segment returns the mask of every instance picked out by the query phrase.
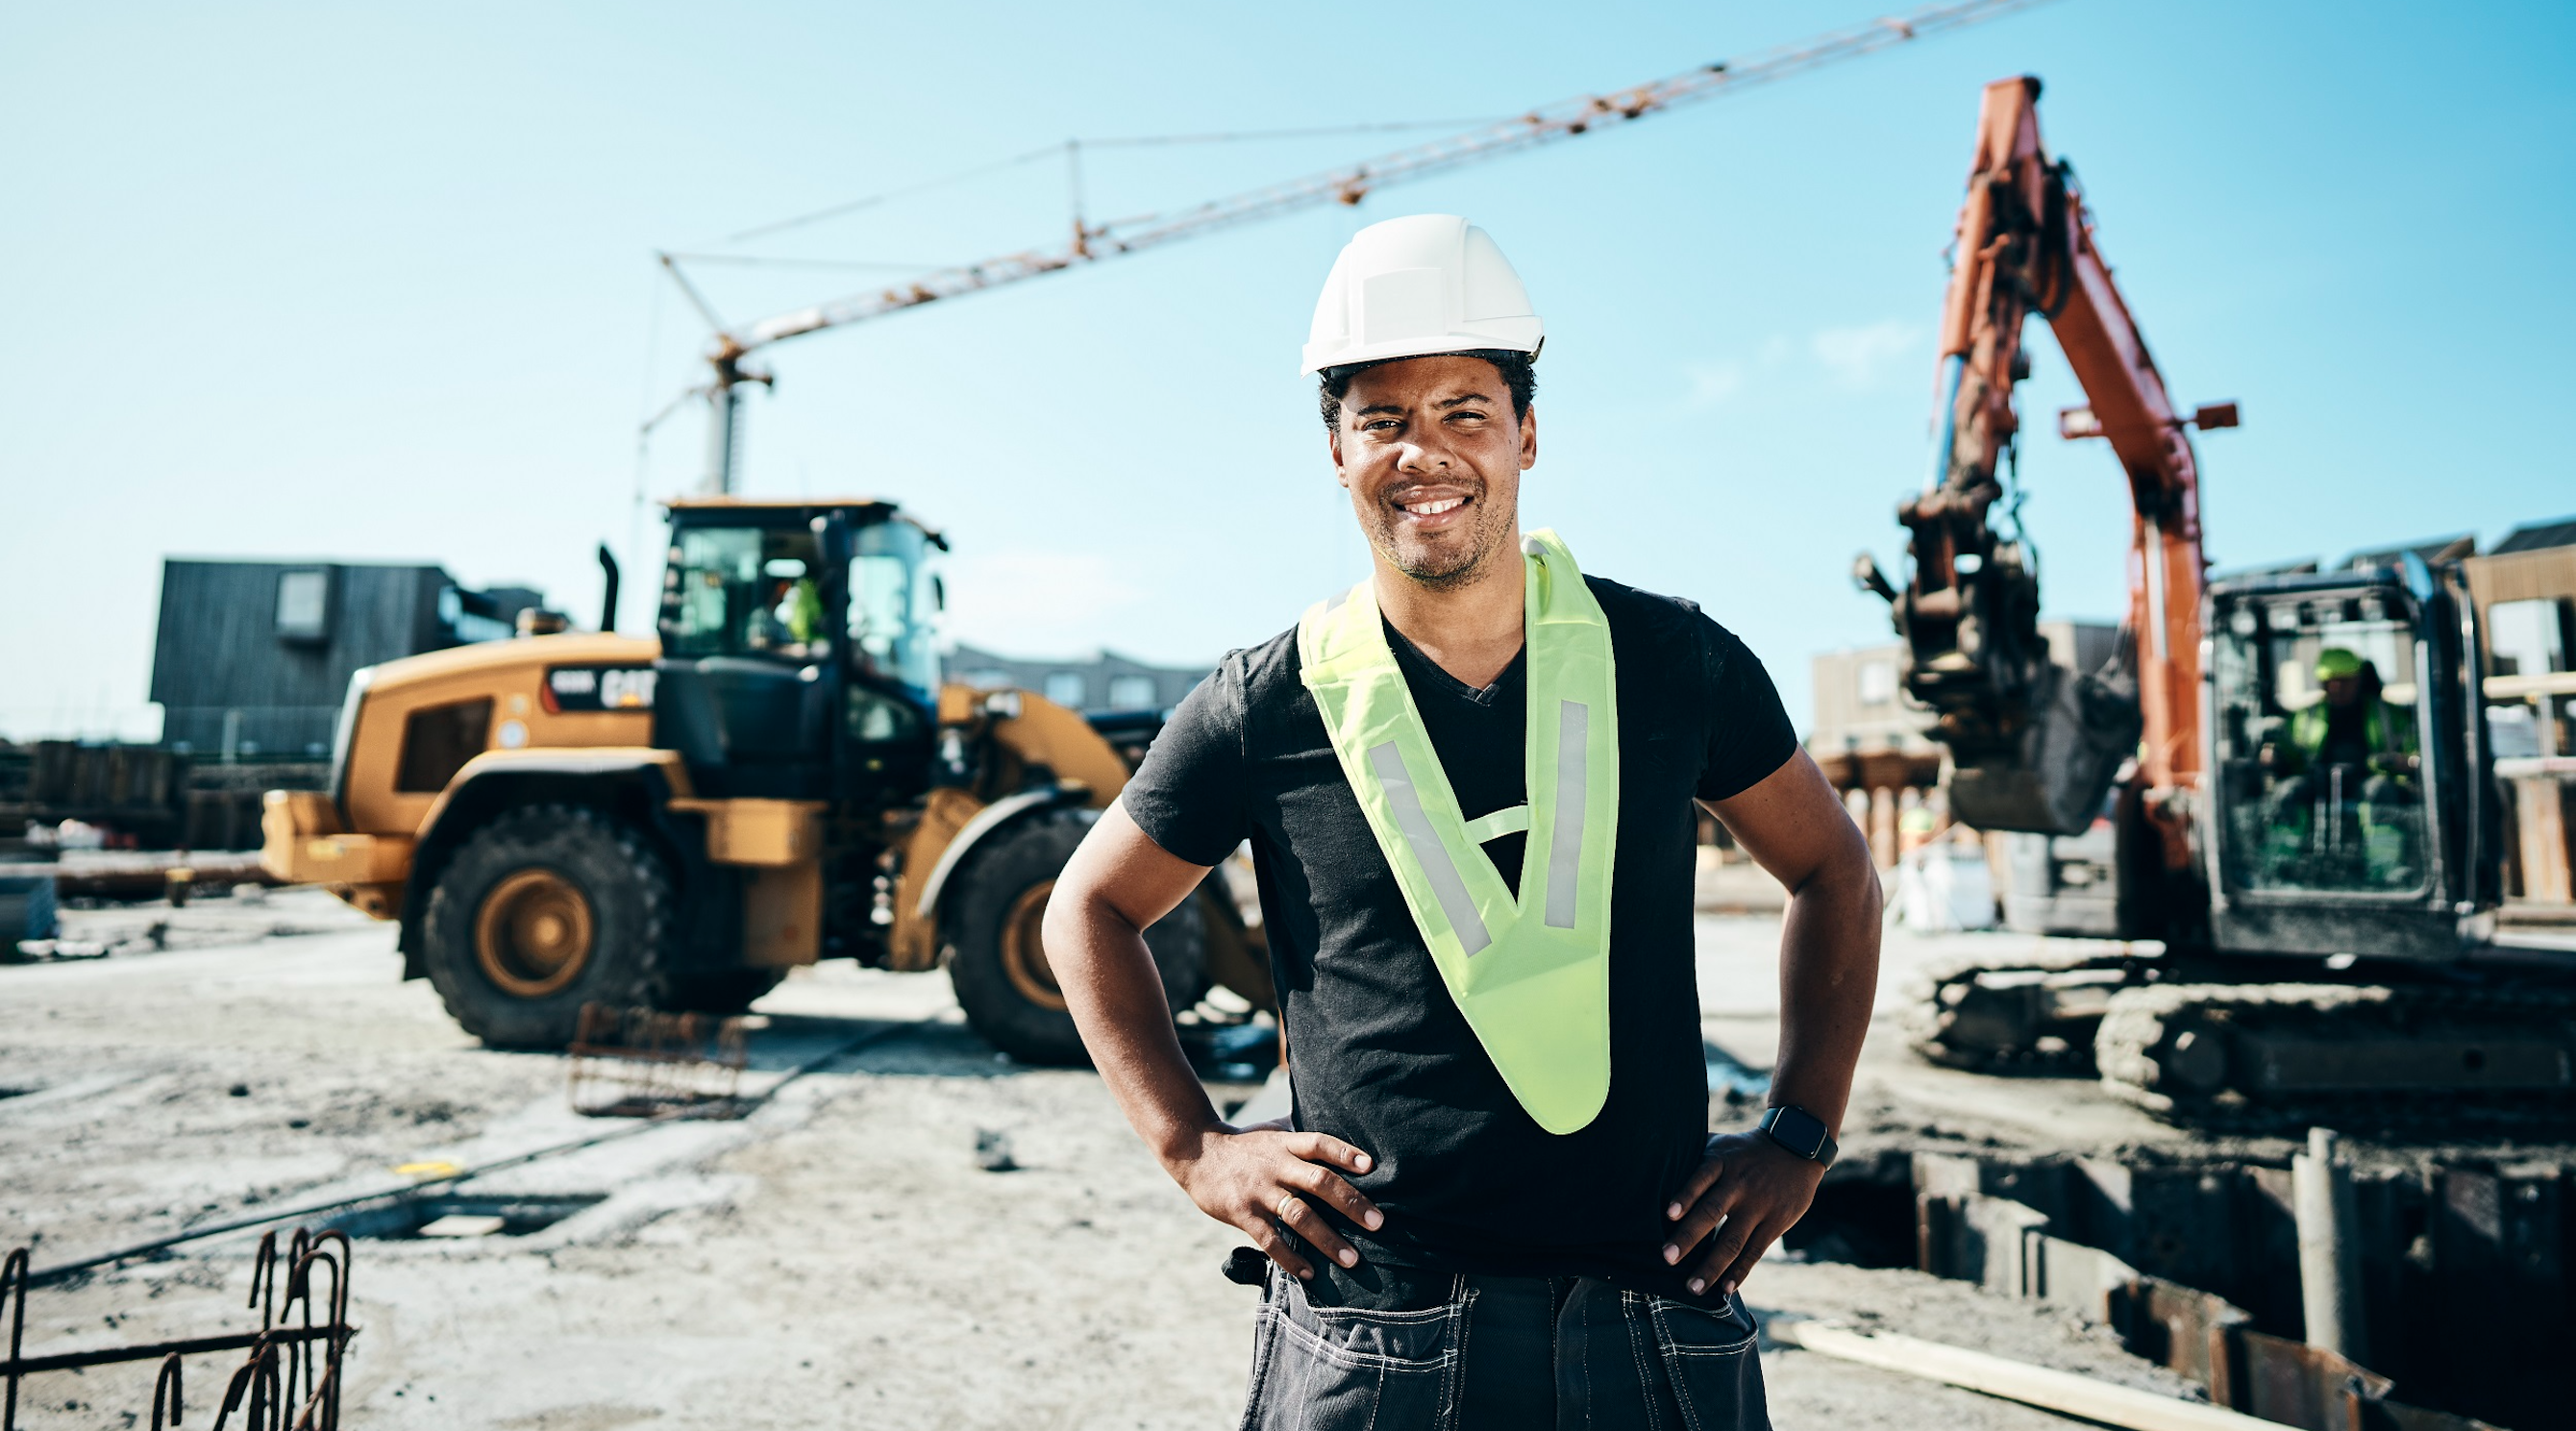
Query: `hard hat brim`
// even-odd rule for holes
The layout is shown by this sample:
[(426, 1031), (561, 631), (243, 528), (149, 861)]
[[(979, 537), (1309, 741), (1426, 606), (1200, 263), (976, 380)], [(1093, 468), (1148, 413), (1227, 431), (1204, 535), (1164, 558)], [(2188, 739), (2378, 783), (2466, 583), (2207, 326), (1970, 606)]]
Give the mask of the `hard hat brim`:
[(1301, 372), (1311, 375), (1335, 368), (1406, 358), (1486, 351), (1518, 352), (1535, 357), (1544, 340), (1540, 319), (1533, 317), (1479, 320), (1478, 331), (1428, 335), (1362, 346), (1335, 341), (1305, 343)]

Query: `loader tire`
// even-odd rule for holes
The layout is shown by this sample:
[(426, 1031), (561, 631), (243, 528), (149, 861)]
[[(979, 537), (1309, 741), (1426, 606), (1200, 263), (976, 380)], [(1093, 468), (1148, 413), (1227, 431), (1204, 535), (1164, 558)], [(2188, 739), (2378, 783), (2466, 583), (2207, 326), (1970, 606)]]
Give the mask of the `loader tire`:
[(674, 888), (665, 861), (633, 831), (589, 806), (547, 804), (508, 810), (471, 834), (439, 873), (423, 919), (426, 973), (452, 1017), (489, 1047), (555, 1049), (572, 1042), (582, 1005), (654, 1006), (657, 981), (675, 962)]
[[(976, 1032), (1011, 1057), (1034, 1064), (1080, 1065), (1089, 1059), (1041, 946), (1039, 925), (1055, 881), (1089, 826), (1078, 815), (1062, 812), (1024, 821), (975, 851), (958, 875), (958, 884), (943, 901), (950, 938), (949, 968), (956, 997)], [(1191, 898), (1145, 932), (1170, 1007), (1176, 1011), (1193, 1006), (1206, 992), (1204, 931), (1196, 900)]]

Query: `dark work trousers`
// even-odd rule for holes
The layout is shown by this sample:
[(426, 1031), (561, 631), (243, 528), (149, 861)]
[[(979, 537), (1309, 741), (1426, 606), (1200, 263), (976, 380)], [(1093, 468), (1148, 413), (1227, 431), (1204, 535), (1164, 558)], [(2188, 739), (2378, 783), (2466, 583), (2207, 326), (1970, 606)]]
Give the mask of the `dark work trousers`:
[(1368, 1428), (1421, 1428), (1436, 1431), (1768, 1431), (1768, 1419), (1753, 1322), (1739, 1297), (1692, 1302), (1619, 1289), (1596, 1279), (1461, 1276), (1382, 1266), (1351, 1273), (1325, 1265), (1312, 1288), (1271, 1267), (1266, 1283), (1243, 1427), (1247, 1431), (1362, 1431)]

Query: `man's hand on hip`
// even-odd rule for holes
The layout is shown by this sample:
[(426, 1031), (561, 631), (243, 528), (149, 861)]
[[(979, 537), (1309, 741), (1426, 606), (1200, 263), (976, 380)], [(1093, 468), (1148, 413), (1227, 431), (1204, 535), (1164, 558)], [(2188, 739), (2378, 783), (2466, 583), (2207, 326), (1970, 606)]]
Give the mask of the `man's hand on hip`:
[(1666, 1210), (1667, 1220), (1676, 1224), (1662, 1253), (1667, 1264), (1678, 1265), (1697, 1254), (1686, 1277), (1694, 1295), (1713, 1286), (1731, 1295), (1777, 1238), (1805, 1213), (1824, 1174), (1822, 1166), (1787, 1151), (1760, 1132), (1711, 1136), (1705, 1159)]
[(1315, 1204), (1326, 1204), (1351, 1221), (1373, 1230), (1383, 1224), (1383, 1215), (1335, 1170), (1366, 1173), (1374, 1164), (1368, 1155), (1330, 1136), (1264, 1124), (1239, 1129), (1221, 1124), (1202, 1133), (1193, 1152), (1170, 1160), (1169, 1171), (1206, 1215), (1240, 1230), (1286, 1272), (1305, 1280), (1314, 1270), (1276, 1227), (1283, 1222), (1308, 1244), (1346, 1267), (1357, 1266), (1358, 1254), (1334, 1231)]

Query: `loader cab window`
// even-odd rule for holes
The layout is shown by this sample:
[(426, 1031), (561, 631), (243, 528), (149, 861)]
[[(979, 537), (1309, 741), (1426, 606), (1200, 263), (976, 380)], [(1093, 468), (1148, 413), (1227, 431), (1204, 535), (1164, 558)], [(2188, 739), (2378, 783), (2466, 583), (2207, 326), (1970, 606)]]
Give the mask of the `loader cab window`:
[(669, 655), (686, 659), (719, 656), (769, 658), (802, 663), (817, 654), (815, 643), (823, 637), (824, 613), (817, 581), (819, 553), (812, 533), (796, 529), (686, 527), (675, 533), (664, 597), (664, 639)]
[(2222, 862), (2229, 885), (2247, 891), (2412, 894), (2427, 888), (2430, 863), (2416, 674), (2416, 636), (2411, 602), (2391, 587), (2222, 597), (2212, 637), (2217, 759), (2225, 826)]
[(925, 706), (934, 702), (941, 675), (935, 637), (940, 603), (938, 579), (930, 566), (931, 546), (925, 531), (911, 522), (897, 518), (858, 531), (850, 571), (849, 638), (865, 674), (899, 685)]

